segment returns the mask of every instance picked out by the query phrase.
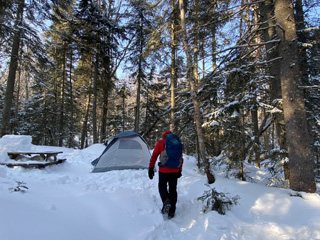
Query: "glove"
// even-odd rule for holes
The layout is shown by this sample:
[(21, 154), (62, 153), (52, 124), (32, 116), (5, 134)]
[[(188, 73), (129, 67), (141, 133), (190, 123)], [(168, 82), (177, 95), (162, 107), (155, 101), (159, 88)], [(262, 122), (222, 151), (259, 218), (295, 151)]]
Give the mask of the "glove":
[(150, 179), (153, 179), (154, 175), (154, 168), (149, 167), (148, 175)]
[(178, 177), (179, 179), (182, 175), (182, 173), (181, 169), (178, 173)]

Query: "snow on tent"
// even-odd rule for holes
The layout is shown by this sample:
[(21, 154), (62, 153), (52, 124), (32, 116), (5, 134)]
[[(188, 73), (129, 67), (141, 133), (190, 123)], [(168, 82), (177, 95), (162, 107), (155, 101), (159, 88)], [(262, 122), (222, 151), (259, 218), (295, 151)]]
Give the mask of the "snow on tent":
[(115, 136), (113, 140), (108, 144), (106, 148), (103, 152), (100, 157), (93, 161), (92, 164), (95, 166), (92, 172), (103, 172), (112, 170), (135, 169), (147, 169), (149, 165), (149, 161), (151, 156), (149, 149), (145, 141), (138, 133), (131, 131), (126, 131)]

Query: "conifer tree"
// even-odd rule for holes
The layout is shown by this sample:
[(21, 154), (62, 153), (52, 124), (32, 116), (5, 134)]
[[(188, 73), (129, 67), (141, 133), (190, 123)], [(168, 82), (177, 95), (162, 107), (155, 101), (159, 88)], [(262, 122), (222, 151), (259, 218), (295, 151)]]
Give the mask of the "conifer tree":
[[(45, 51), (45, 45), (40, 37), (39, 32), (45, 28), (44, 20), (49, 20), (51, 6), (58, 5), (63, 3), (59, 1), (55, 2), (50, 5), (48, 1), (42, 2), (36, 1), (28, 2), (20, 0), (15, 3), (10, 2), (9, 0), (8, 5), (17, 9), (14, 30), (11, 37), (12, 41), (8, 41), (11, 46), (11, 61), (9, 69), (6, 93), (6, 98), (3, 110), (3, 116), (0, 135), (4, 135), (13, 131), (11, 123), (16, 121), (11, 113), (13, 100), (18, 104), (20, 95), (13, 95), (16, 87), (16, 77), (21, 75), (17, 75), (18, 64), (20, 71), (28, 71), (27, 77), (32, 76), (35, 78), (42, 74), (37, 71), (36, 67), (38, 63), (47, 61), (47, 55)], [(20, 109), (15, 109), (16, 116)], [(11, 20), (8, 18), (3, 18), (7, 21)], [(67, 0), (62, 4), (68, 4)], [(29, 81), (28, 79), (24, 79), (25, 81)]]
[(2, 122), (0, 136), (3, 136), (10, 133), (11, 108), (13, 103), (15, 81), (18, 64), (18, 58), (20, 46), (20, 41), (22, 29), (22, 24), (25, 5), (25, 0), (20, 0), (18, 3), (18, 7), (14, 27), (14, 31), (15, 31), (12, 44), (11, 51), (9, 70), (4, 105), (2, 117)]
[(188, 43), (188, 39), (185, 18), (185, 6), (183, 0), (179, 0), (180, 15), (181, 21), (181, 26), (183, 37), (183, 47), (186, 55), (187, 77), (188, 81), (190, 85), (190, 92), (193, 103), (194, 109), (194, 118), (196, 126), (196, 130), (199, 142), (200, 154), (205, 166), (205, 171), (209, 184), (215, 183), (215, 177), (211, 171), (209, 161), (207, 157), (206, 149), (204, 139), (201, 116), (199, 101), (197, 94), (196, 83), (193, 74), (193, 64), (192, 59), (191, 50)]
[(286, 127), (286, 133), (288, 141), (288, 149), (290, 173), (290, 188), (297, 191), (314, 192), (316, 191), (313, 172), (314, 166), (311, 149), (311, 138), (308, 129), (304, 99), (302, 90), (300, 88), (302, 81), (299, 67), (297, 39), (295, 23), (291, 1), (287, 0), (277, 0), (275, 3), (275, 14), (276, 20), (279, 25), (277, 29), (277, 34), (281, 41), (279, 47), (279, 54), (282, 58), (281, 62), (280, 71), (281, 84), (285, 123)]
[(131, 73), (131, 76), (136, 83), (136, 96), (135, 119), (135, 123), (134, 130), (139, 133), (140, 123), (140, 117), (141, 99), (142, 85), (146, 80), (147, 68), (147, 60), (144, 53), (145, 53), (147, 42), (148, 37), (151, 32), (152, 25), (151, 20), (152, 10), (151, 6), (148, 1), (140, 0), (130, 1), (129, 8), (129, 16), (128, 21), (129, 23), (127, 27), (129, 30), (131, 35), (134, 36), (130, 49), (130, 55), (126, 62), (131, 64), (131, 66), (127, 66)]

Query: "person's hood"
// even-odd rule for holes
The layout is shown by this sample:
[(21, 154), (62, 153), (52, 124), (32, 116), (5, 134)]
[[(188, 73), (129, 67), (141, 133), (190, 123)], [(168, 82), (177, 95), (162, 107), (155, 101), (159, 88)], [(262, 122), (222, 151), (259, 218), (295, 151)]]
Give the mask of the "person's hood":
[(163, 139), (165, 139), (167, 134), (171, 134), (173, 133), (169, 130), (164, 133), (163, 134)]

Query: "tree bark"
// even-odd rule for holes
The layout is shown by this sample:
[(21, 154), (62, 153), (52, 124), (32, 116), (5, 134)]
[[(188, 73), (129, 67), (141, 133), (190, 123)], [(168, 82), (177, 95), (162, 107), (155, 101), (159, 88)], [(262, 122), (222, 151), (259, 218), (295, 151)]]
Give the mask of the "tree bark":
[(194, 13), (194, 24), (193, 22), (194, 27), (193, 34), (194, 32), (193, 49), (193, 79), (195, 80), (196, 86), (196, 91), (198, 91), (200, 84), (200, 78), (198, 72), (198, 63), (199, 51), (198, 47), (199, 35), (199, 23), (197, 19), (199, 18), (199, 11), (198, 7), (199, 3), (199, 0), (195, 0), (194, 5), (193, 11)]
[(83, 123), (82, 122), (81, 139), (80, 147), (81, 149), (85, 148), (85, 143), (87, 135), (87, 129), (89, 116), (90, 102), (90, 98), (91, 100), (90, 94), (88, 94), (86, 104), (86, 111)]
[(104, 55), (102, 63), (103, 63), (103, 72), (102, 79), (103, 87), (102, 85), (103, 93), (103, 105), (102, 110), (101, 125), (100, 138), (100, 142), (102, 142), (106, 140), (107, 136), (107, 121), (109, 102), (109, 90), (112, 80), (113, 75), (112, 74), (112, 62), (111, 60), (112, 56), (112, 52), (110, 48), (108, 47), (110, 46), (112, 41), (111, 40), (113, 33), (112, 29), (110, 27), (106, 37), (107, 45), (106, 43), (107, 48), (104, 50), (103, 55)]
[(18, 76), (16, 80), (17, 80), (16, 88), (16, 92), (15, 105), (14, 118), (15, 120), (13, 125), (12, 126), (12, 130), (13, 134), (17, 134), (17, 129), (18, 125), (17, 118), (18, 120), (19, 107), (21, 88), (21, 67), (22, 66), (18, 67)]
[(259, 136), (258, 111), (258, 104), (256, 98), (254, 98), (253, 109), (252, 107), (251, 113), (253, 125), (254, 143), (253, 148), (255, 155), (255, 165), (256, 167), (260, 168), (260, 143), (259, 139), (260, 135)]
[(144, 44), (143, 33), (143, 23), (142, 25), (143, 20), (143, 16), (140, 16), (141, 21), (140, 30), (140, 40), (139, 59), (138, 66), (137, 85), (136, 106), (135, 111), (135, 124), (134, 129), (135, 127), (135, 132), (139, 133), (140, 117), (140, 108), (141, 90), (141, 86), (143, 75), (142, 63), (143, 59), (143, 48)]
[(293, 11), (292, 1), (288, 0), (275, 0), (275, 13), (277, 24), (277, 34), (281, 41), (279, 47), (279, 54), (282, 58), (280, 65), (280, 74), (285, 123), (288, 146), (289, 163), (290, 173), (290, 188), (297, 191), (315, 192), (316, 188), (314, 180), (314, 172), (313, 174), (314, 164), (311, 148), (311, 137), (308, 130), (303, 92), (299, 87), (301, 84), (301, 78), (298, 57), (298, 49), (295, 22)]
[(100, 49), (98, 44), (97, 44), (95, 61), (94, 65), (94, 69), (93, 88), (93, 99), (92, 116), (93, 134), (93, 143), (98, 143), (97, 122), (97, 105), (98, 85), (98, 76), (99, 62), (100, 55), (99, 53)]
[[(272, 41), (277, 32), (275, 27), (276, 23), (274, 19), (274, 5), (273, 0), (267, 0), (259, 3), (259, 7), (260, 11), (262, 25), (260, 26), (264, 29), (263, 32), (263, 38), (265, 42)], [(272, 77), (270, 80), (270, 95), (271, 105), (279, 107), (278, 100), (282, 98), (280, 76), (280, 70), (278, 61), (274, 61), (270, 63), (269, 72)], [(278, 143), (281, 150), (287, 149), (286, 133), (283, 113), (275, 113), (275, 124)], [(278, 47), (268, 44), (266, 46), (268, 61), (279, 57)], [(289, 179), (289, 172), (288, 165), (285, 161), (284, 165), (285, 179)]]
[(18, 56), (20, 45), (20, 41), (22, 25), (23, 15), (24, 10), (25, 0), (20, 0), (18, 5), (17, 14), (15, 22), (15, 34), (14, 34), (10, 60), (9, 71), (7, 85), (6, 89), (4, 106), (3, 110), (1, 131), (0, 135), (1, 137), (9, 133), (10, 133), (10, 126), (11, 110), (13, 102), (15, 81), (18, 64)]
[(59, 126), (59, 143), (58, 143), (60, 147), (63, 146), (64, 132), (64, 117), (65, 93), (66, 72), (66, 43), (63, 43), (63, 47), (64, 51), (63, 55), (62, 72), (62, 78), (60, 96), (60, 107)]
[(73, 145), (74, 133), (73, 134), (75, 122), (74, 117), (74, 108), (73, 91), (72, 76), (73, 76), (72, 72), (73, 58), (73, 54), (72, 47), (70, 44), (70, 58), (69, 75), (69, 83), (70, 87), (69, 92), (71, 105), (70, 114), (70, 126), (68, 142), (68, 147), (72, 149)]
[(172, 16), (170, 31), (171, 37), (171, 109), (170, 118), (172, 123), (174, 123), (174, 116), (175, 100), (175, 96), (176, 78), (177, 80), (176, 71), (176, 27), (175, 12), (176, 14), (175, 7), (175, 2), (172, 0), (171, 0), (171, 4)]
[(196, 88), (196, 84), (195, 80), (193, 76), (193, 71), (192, 56), (188, 44), (187, 37), (187, 33), (185, 19), (185, 10), (183, 0), (179, 0), (180, 13), (182, 33), (183, 35), (183, 46), (187, 59), (187, 78), (189, 82), (190, 86), (191, 95), (193, 103), (194, 109), (194, 118), (196, 125), (196, 130), (198, 137), (200, 154), (204, 163), (205, 171), (209, 184), (215, 183), (215, 178), (214, 174), (210, 170), (210, 164), (207, 158), (206, 154), (206, 150), (203, 131), (199, 100), (197, 94)]
[[(301, 32), (298, 31), (306, 28), (305, 23), (304, 15), (303, 6), (302, 0), (296, 0), (295, 3), (295, 13), (296, 29), (298, 33), (298, 38), (299, 42), (304, 43), (306, 42), (306, 37), (305, 33)], [(306, 48), (300, 46), (299, 51), (300, 67), (300, 71), (302, 79), (302, 83), (305, 85), (308, 85), (308, 65)]]
[[(217, 49), (216, 34), (217, 30), (217, 26), (214, 22), (211, 27), (212, 40), (211, 44), (212, 58), (212, 72), (215, 72), (217, 68), (217, 58), (215, 53)], [(221, 152), (220, 143), (220, 131), (219, 127), (215, 127), (214, 130), (213, 134), (214, 142), (214, 153), (217, 157)], [(215, 89), (213, 99), (213, 107), (215, 107), (216, 106), (218, 97), (217, 88), (218, 83), (214, 83), (215, 87)], [(217, 6), (218, 2), (217, 0), (213, 0), (212, 3), (212, 12), (215, 13), (216, 11)]]
[(137, 79), (137, 92), (136, 99), (135, 116), (135, 132), (139, 132), (140, 118), (140, 102), (141, 84), (142, 71), (141, 60), (139, 63), (139, 73)]

